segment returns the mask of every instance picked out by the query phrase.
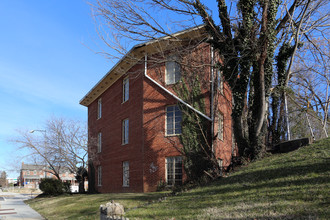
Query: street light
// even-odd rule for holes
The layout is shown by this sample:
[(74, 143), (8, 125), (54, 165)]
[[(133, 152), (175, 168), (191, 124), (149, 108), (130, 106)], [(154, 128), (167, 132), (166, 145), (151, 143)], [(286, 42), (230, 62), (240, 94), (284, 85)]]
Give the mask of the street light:
[(37, 131), (38, 132), (45, 132), (46, 134), (46, 130), (31, 130), (30, 133), (33, 133)]

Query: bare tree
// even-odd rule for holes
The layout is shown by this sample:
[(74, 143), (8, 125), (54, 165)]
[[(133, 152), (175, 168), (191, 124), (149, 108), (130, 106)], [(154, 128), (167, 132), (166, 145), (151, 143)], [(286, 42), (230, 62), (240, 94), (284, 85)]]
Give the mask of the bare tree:
[(0, 187), (6, 187), (7, 185), (7, 175), (5, 171), (1, 171), (0, 169)]
[(76, 178), (79, 183), (79, 192), (84, 192), (84, 182), (86, 175), (87, 171), (87, 163), (88, 157), (87, 152), (88, 148), (87, 143), (88, 143), (86, 126), (81, 123), (77, 121), (69, 120), (61, 118), (53, 118), (48, 120), (46, 126), (47, 142), (56, 147), (58, 153), (61, 157), (63, 161), (65, 168), (70, 170), (70, 172), (76, 174)]
[[(79, 183), (80, 192), (84, 192), (84, 172), (80, 172), (87, 167), (87, 129), (78, 121), (69, 120), (61, 118), (52, 118), (46, 122), (44, 130), (20, 131), (18, 137), (13, 140), (19, 147), (19, 149), (25, 149), (28, 153), (25, 157), (32, 159), (37, 163), (47, 165), (50, 173), (51, 173), (61, 180), (60, 174), (67, 171), (76, 174), (76, 178)], [(39, 131), (39, 134), (31, 134), (35, 131)]]
[[(174, 42), (183, 41), (172, 35), (175, 31), (193, 27), (197, 24), (204, 24), (209, 37), (207, 41), (221, 57), (222, 62), (218, 62), (213, 65), (222, 69), (223, 74), (233, 93), (234, 104), (232, 117), (234, 124), (234, 131), (239, 150), (239, 155), (249, 160), (261, 157), (265, 152), (268, 112), (268, 105), (272, 84), (273, 75), (275, 71), (272, 67), (275, 63), (274, 59), (277, 55), (279, 44), (287, 43), (293, 48), (286, 62), (290, 62), (285, 72), (289, 73), (293, 62), (293, 56), (304, 36), (307, 40), (311, 31), (317, 31), (319, 27), (327, 28), (329, 18), (323, 9), (328, 5), (329, 1), (293, 0), (284, 1), (274, 0), (257, 1), (251, 0), (238, 0), (236, 6), (231, 3), (228, 8), (226, 0), (219, 0), (215, 2), (216, 10), (207, 7), (206, 3), (199, 0), (176, 0), (172, 1), (162, 0), (130, 0), (126, 1), (114, 0), (96, 0), (91, 5), (96, 19), (100, 25), (99, 32), (101, 37), (112, 50), (106, 53), (110, 58), (117, 58), (126, 53), (133, 44), (148, 41), (159, 41), (159, 37), (164, 36)], [(284, 86), (286, 88), (290, 74), (286, 74), (284, 78)], [(166, 51), (166, 47), (159, 47), (159, 52)]]
[(330, 93), (329, 95), (330, 78), (329, 71), (330, 54), (329, 39), (322, 38), (318, 37), (317, 39), (311, 38), (304, 46), (304, 50), (297, 54), (296, 58), (297, 62), (293, 67), (294, 71), (290, 80), (290, 86), (294, 92), (291, 97), (295, 105), (293, 111), (302, 111), (309, 115), (311, 122), (311, 126), (318, 131), (314, 132), (316, 138), (328, 137), (329, 111)]
[[(286, 139), (290, 139), (290, 126), (288, 118), (288, 94), (290, 94), (289, 88), (293, 88), (298, 93), (297, 86), (293, 86), (292, 80), (296, 81), (297, 64), (302, 62), (301, 56), (305, 56), (305, 59), (310, 60), (309, 57), (317, 57), (322, 54), (319, 53), (320, 49), (315, 42), (320, 38), (326, 39), (329, 34), (329, 16), (327, 9), (330, 1), (302, 1), (298, 4), (306, 5), (304, 7), (300, 8), (294, 5), (288, 9), (290, 17), (287, 28), (282, 32), (281, 39), (283, 43), (276, 58), (277, 64), (277, 73), (275, 76), (275, 82), (274, 89), (272, 93), (272, 101), (271, 106), (272, 116), (270, 128), (270, 134), (272, 143), (275, 144)], [(321, 60), (313, 59), (313, 61), (309, 62), (309, 66), (314, 65)]]
[[(18, 131), (19, 136), (11, 141), (17, 144), (19, 147), (18, 149), (23, 151), (26, 150), (27, 154), (25, 157), (34, 162), (40, 164), (49, 166), (48, 167), (47, 171), (51, 173), (56, 176), (56, 178), (60, 179), (60, 172), (62, 168), (63, 160), (61, 156), (54, 146), (50, 145), (46, 140), (47, 140), (46, 134), (42, 133), (41, 135), (33, 135), (31, 131)], [(46, 132), (43, 129), (42, 132)]]

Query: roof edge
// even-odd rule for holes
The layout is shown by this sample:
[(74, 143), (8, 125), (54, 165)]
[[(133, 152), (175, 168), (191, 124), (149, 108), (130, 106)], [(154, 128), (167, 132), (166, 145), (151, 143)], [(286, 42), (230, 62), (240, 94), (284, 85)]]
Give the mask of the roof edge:
[[(129, 57), (129, 55), (132, 55), (135, 50), (139, 48), (142, 48), (160, 41), (163, 40), (169, 39), (169, 38), (181, 35), (185, 33), (195, 31), (203, 28), (206, 26), (203, 24), (195, 27), (179, 31), (169, 36), (164, 36), (153, 40), (138, 44), (132, 47), (115, 65), (97, 82), (92, 88), (79, 102), (79, 104), (80, 104), (87, 107), (100, 96), (106, 89), (103, 89), (104, 91), (98, 92), (99, 94), (95, 97), (94, 98), (90, 97), (92, 95), (97, 93), (95, 91), (97, 90), (97, 89), (106, 78), (110, 76), (110, 75), (121, 63)], [(112, 84), (108, 86), (109, 88)], [(117, 79), (113, 82), (117, 81)], [(92, 101), (89, 100), (92, 99)], [(123, 75), (126, 73), (122, 74)]]

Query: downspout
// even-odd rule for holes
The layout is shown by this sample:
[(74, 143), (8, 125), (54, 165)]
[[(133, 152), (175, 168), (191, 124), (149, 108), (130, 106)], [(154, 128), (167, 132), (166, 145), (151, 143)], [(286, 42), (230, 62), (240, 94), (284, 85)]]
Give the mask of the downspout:
[(213, 143), (214, 131), (214, 67), (213, 69), (214, 63), (214, 50), (212, 46), (211, 47), (211, 96), (210, 105), (211, 123), (211, 148), (214, 155), (215, 155), (215, 151)]
[[(144, 79), (142, 75), (142, 124), (141, 122), (142, 130), (142, 161), (143, 159), (142, 166), (142, 184), (143, 182), (144, 183), (145, 175), (145, 168), (147, 167), (145, 163), (145, 157), (144, 146), (145, 142), (144, 129), (144, 93), (143, 95), (144, 87)], [(145, 56), (144, 67), (144, 76), (146, 76), (147, 72), (147, 58), (148, 56), (146, 52)], [(143, 192), (145, 192), (145, 188), (144, 184), (143, 183), (143, 187), (142, 185)]]
[[(212, 119), (206, 115), (194, 108), (192, 106), (185, 102), (181, 99), (168, 90), (156, 81), (149, 76), (147, 74), (147, 70), (146, 63), (145, 66), (144, 76), (147, 78), (159, 87), (168, 94), (184, 105), (197, 113), (206, 119), (210, 121), (212, 121)], [(145, 55), (145, 63), (147, 62), (147, 55)]]

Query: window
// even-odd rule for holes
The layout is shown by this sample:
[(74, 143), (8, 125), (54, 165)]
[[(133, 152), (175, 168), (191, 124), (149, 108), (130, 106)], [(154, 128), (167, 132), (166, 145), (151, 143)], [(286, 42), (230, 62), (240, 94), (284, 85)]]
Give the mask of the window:
[(97, 119), (100, 119), (102, 115), (102, 102), (101, 97), (98, 101), (97, 117)]
[(178, 106), (167, 106), (166, 109), (166, 135), (176, 135), (181, 134), (181, 125), (182, 115), (181, 111)]
[(223, 121), (224, 119), (223, 114), (219, 112), (218, 115), (218, 139), (222, 140), (223, 142), (224, 134), (224, 125)]
[(219, 68), (217, 71), (217, 87), (221, 94), (223, 94), (223, 85), (222, 72)]
[(102, 150), (102, 134), (100, 131), (98, 134), (97, 146), (98, 148), (97, 147), (97, 151), (99, 154)]
[(124, 79), (123, 82), (123, 103), (127, 101), (129, 98), (129, 79), (128, 77)]
[(182, 183), (182, 157), (167, 157), (166, 160), (166, 181), (167, 185), (173, 186), (174, 185), (181, 185)]
[(124, 161), (123, 164), (123, 186), (125, 187), (129, 187), (129, 161)]
[(129, 119), (125, 119), (124, 121), (123, 119), (122, 126), (122, 143), (123, 145), (128, 144), (129, 140)]
[(97, 175), (98, 179), (97, 177), (98, 185), (99, 186), (103, 185), (102, 184), (102, 167), (100, 166), (98, 166), (97, 170), (98, 172), (97, 173), (98, 177)]
[(165, 66), (165, 80), (167, 85), (177, 83), (180, 79), (181, 75), (180, 71), (180, 67), (178, 63), (177, 62), (177, 56), (170, 56), (169, 58), (168, 56), (168, 61), (166, 61)]

